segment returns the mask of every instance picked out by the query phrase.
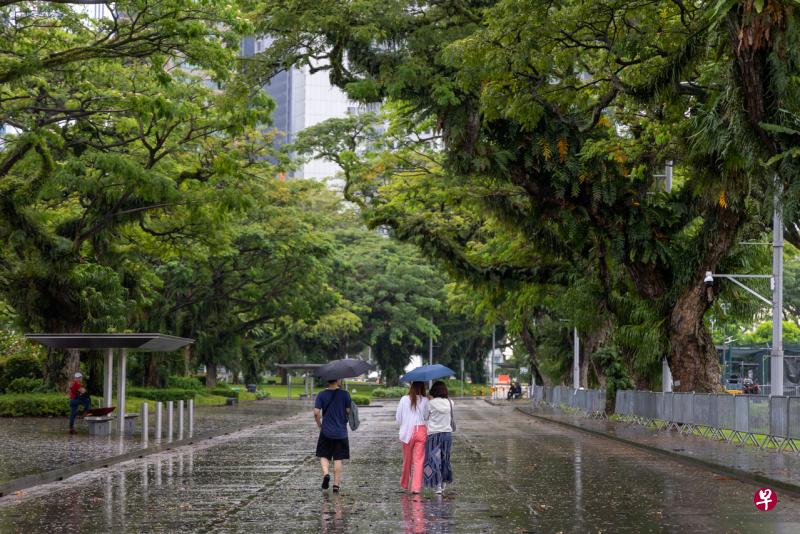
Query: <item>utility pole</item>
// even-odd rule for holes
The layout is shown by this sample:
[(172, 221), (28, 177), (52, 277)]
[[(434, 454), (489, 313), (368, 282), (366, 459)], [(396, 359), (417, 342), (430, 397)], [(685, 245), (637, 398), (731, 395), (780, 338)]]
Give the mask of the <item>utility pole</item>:
[(773, 296), (772, 300), (773, 310), (772, 348), (771, 353), (771, 396), (783, 396), (784, 379), (782, 325), (783, 295), (783, 236), (782, 187), (780, 177), (776, 174), (774, 178), (775, 187), (774, 198), (773, 231), (773, 267), (772, 284)]
[(573, 350), (574, 354), (573, 361), (573, 388), (576, 390), (580, 388), (580, 345), (577, 327), (574, 327), (574, 343)]
[(460, 360), (460, 365), (461, 385), (461, 397), (465, 396), (464, 395), (464, 360), (463, 356)]
[[(433, 361), (433, 348), (432, 331), (429, 336), (429, 365), (432, 365)], [(430, 320), (433, 325), (433, 319), (431, 316)]]
[(493, 393), (494, 385), (494, 362), (496, 342), (496, 325), (493, 325), (492, 340), (492, 350), (490, 358), (490, 398), (494, 399), (494, 391)]
[[(433, 349), (432, 330), (429, 336), (429, 365), (433, 365)], [(429, 391), (432, 386), (432, 380), (428, 380), (428, 387)], [(433, 319), (431, 315), (430, 321), (433, 325)]]

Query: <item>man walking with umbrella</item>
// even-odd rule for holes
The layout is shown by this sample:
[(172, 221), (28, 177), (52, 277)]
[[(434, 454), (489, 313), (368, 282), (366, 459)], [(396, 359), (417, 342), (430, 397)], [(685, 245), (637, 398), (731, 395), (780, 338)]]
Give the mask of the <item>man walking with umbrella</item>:
[(333, 492), (338, 493), (342, 483), (343, 467), (343, 460), (349, 460), (348, 420), (352, 406), (352, 400), (348, 392), (340, 389), (340, 379), (359, 375), (369, 370), (369, 365), (364, 361), (344, 359), (331, 362), (317, 369), (316, 375), (328, 382), (327, 388), (316, 397), (314, 412), (314, 416), (320, 432), (316, 448), (316, 456), (319, 458), (323, 474), (322, 489), (327, 490), (330, 484), (330, 462), (333, 461)]
[(333, 491), (338, 493), (342, 480), (342, 461), (349, 459), (349, 443), (347, 431), (347, 423), (352, 402), (349, 393), (340, 389), (338, 378), (328, 382), (328, 387), (316, 397), (314, 416), (320, 431), (316, 448), (316, 455), (320, 460), (323, 473), (322, 489), (328, 489), (330, 482), (330, 461), (333, 461), (334, 480)]

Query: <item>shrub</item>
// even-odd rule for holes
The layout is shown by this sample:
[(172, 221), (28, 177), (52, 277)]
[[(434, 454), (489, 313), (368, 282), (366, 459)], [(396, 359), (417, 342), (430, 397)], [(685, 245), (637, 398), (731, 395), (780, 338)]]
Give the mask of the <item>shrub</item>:
[[(52, 416), (65, 416), (69, 415), (69, 405), (68, 400), (63, 394), (57, 393), (36, 393), (34, 394), (12, 394), (0, 395), (0, 416), (5, 417), (29, 417)], [(99, 407), (99, 399), (93, 399), (93, 407)]]
[(372, 397), (379, 398), (400, 398), (408, 393), (408, 388), (400, 386), (395, 387), (383, 388), (375, 388), (372, 392)]
[(170, 388), (176, 389), (197, 390), (202, 389), (203, 385), (198, 377), (192, 376), (170, 376), (167, 380), (167, 387)]
[(209, 395), (220, 396), (228, 398), (239, 398), (239, 392), (232, 389), (226, 385), (219, 385), (213, 388), (209, 388), (205, 390), (205, 393)]
[(6, 389), (7, 393), (14, 393), (21, 394), (25, 393), (42, 392), (44, 391), (44, 384), (42, 379), (38, 378), (19, 377), (12, 380), (8, 385)]
[(356, 405), (363, 406), (369, 405), (371, 401), (370, 397), (363, 395), (351, 395), (351, 399)]
[(134, 397), (163, 402), (168, 401), (172, 401), (194, 399), (197, 392), (193, 390), (187, 389), (169, 388), (163, 389), (132, 387), (127, 389), (127, 395)]
[(35, 353), (29, 352), (20, 352), (14, 353), (3, 361), (2, 370), (2, 374), (0, 377), (0, 388), (5, 389), (15, 378), (43, 378), (43, 367), (41, 362)]
[(261, 390), (257, 390), (255, 394), (257, 400), (267, 399), (270, 398), (270, 393), (267, 391)]

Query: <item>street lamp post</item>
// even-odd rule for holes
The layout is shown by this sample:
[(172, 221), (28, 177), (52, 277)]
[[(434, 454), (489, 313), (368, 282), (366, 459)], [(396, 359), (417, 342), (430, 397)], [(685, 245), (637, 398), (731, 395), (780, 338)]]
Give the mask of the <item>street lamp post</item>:
[[(705, 282), (708, 287), (713, 283), (713, 278), (726, 278), (772, 307), (772, 347), (770, 355), (771, 384), (770, 391), (770, 396), (783, 396), (784, 390), (784, 370), (783, 361), (784, 357), (783, 344), (782, 314), (783, 308), (783, 240), (782, 184), (777, 173), (774, 178), (775, 187), (773, 213), (773, 262), (771, 275), (739, 275), (717, 274), (710, 272), (706, 272)], [(771, 278), (772, 300), (768, 299), (740, 282), (737, 278)]]
[(783, 218), (781, 197), (782, 193), (782, 184), (777, 173), (774, 178), (775, 185), (773, 219), (773, 274), (772, 285), (773, 297), (772, 301), (773, 311), (771, 363), (771, 396), (783, 396), (783, 381), (784, 381), (782, 325), (783, 295)]
[(574, 328), (573, 351), (573, 388), (576, 390), (580, 388), (580, 345), (577, 327)]

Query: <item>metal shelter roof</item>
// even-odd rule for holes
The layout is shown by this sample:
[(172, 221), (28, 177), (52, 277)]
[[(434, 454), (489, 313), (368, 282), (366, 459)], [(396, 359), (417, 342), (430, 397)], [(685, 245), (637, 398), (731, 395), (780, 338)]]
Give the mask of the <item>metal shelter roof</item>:
[(193, 339), (155, 333), (46, 333), (44, 334), (26, 334), (25, 337), (53, 349), (69, 349), (90, 350), (113, 349), (127, 349), (139, 351), (149, 351), (170, 352), (181, 348), (193, 343)]

